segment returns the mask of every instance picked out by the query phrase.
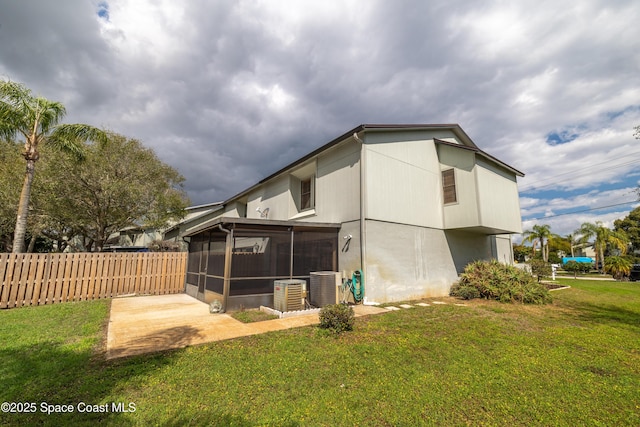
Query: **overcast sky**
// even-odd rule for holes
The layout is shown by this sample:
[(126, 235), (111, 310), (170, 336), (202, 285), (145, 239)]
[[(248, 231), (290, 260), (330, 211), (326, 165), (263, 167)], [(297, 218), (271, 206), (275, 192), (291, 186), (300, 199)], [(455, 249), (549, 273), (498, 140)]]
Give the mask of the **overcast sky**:
[(0, 77), (22, 82), (42, 96), (65, 103), (68, 122), (90, 123), (140, 140), (186, 177), (186, 189), (194, 205), (226, 199), (296, 159), (362, 123), (458, 123), (480, 148), (527, 174), (519, 181), (524, 228), (548, 223), (556, 234), (568, 234), (585, 221), (603, 220), (607, 225), (632, 210), (640, 177), (640, 141), (633, 137), (633, 127), (640, 124), (640, 3), (636, 0), (484, 0), (314, 1), (94, 0), (0, 0)]

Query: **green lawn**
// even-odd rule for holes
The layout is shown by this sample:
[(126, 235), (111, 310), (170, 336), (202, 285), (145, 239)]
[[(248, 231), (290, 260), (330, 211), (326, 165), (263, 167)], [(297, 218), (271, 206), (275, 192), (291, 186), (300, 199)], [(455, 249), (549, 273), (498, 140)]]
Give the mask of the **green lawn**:
[[(1, 425), (92, 425), (98, 422), (108, 425), (248, 425), (347, 425), (456, 425), (549, 425), (640, 426), (640, 284), (562, 279), (573, 288), (553, 292), (554, 304), (545, 306), (507, 305), (489, 301), (469, 301), (466, 306), (432, 305), (356, 319), (355, 330), (336, 337), (319, 333), (315, 327), (299, 328), (157, 354), (106, 362), (103, 355), (109, 301), (99, 301), (0, 311), (0, 344), (1, 402), (36, 403), (35, 414), (0, 413)], [(42, 414), (43, 404), (72, 404), (73, 413)], [(108, 405), (109, 413), (78, 413), (78, 404)], [(113, 403), (135, 404), (135, 412), (113, 413)]]

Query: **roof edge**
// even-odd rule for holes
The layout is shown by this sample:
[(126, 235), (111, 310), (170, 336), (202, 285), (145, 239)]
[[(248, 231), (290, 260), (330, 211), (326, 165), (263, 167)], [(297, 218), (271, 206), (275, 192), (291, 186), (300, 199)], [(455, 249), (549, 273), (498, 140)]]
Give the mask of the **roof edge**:
[(226, 204), (243, 196), (259, 186), (292, 168), (304, 162), (337, 144), (350, 137), (355, 133), (359, 133), (364, 129), (364, 125), (360, 125), (332, 140), (311, 152), (271, 174), (249, 187), (224, 201), (223, 204)]
[(449, 146), (459, 149), (463, 149), (472, 151), (481, 156), (507, 169), (512, 172), (518, 176), (523, 177), (525, 176), (525, 174), (504, 162), (491, 155), (475, 146), (473, 147), (465, 146), (434, 138), (434, 140), (437, 144)]
[(435, 129), (447, 129), (451, 130), (462, 140), (471, 147), (477, 148), (476, 144), (473, 141), (458, 123), (450, 123), (448, 124), (364, 124), (360, 126), (367, 130), (405, 130), (416, 129), (420, 130)]
[(221, 202), (222, 206), (242, 197), (261, 185), (314, 157), (334, 146), (346, 140), (356, 134), (362, 132), (373, 131), (371, 132), (379, 131), (410, 130), (449, 129), (466, 144), (465, 147), (474, 149), (483, 154), (488, 158), (512, 171), (518, 175), (524, 177), (523, 173), (479, 149), (470, 137), (466, 133), (458, 123), (451, 123), (447, 124), (361, 124), (326, 143), (313, 151), (279, 169), (275, 172), (262, 179), (255, 184)]
[(238, 224), (247, 226), (284, 227), (293, 228), (294, 230), (307, 228), (324, 229), (340, 229), (342, 224), (336, 223), (328, 223), (288, 220), (276, 220), (249, 218), (227, 217), (221, 217), (215, 218), (203, 224), (184, 234), (185, 237), (192, 236), (218, 227), (222, 225), (233, 224), (234, 226)]

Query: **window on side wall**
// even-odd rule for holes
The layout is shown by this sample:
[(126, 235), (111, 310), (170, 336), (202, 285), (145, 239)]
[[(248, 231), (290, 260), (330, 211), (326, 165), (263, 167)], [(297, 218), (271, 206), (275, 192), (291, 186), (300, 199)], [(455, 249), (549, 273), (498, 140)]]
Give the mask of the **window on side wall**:
[(450, 169), (442, 171), (443, 197), (444, 204), (449, 204), (457, 202), (456, 188), (455, 177), (455, 173), (454, 169)]
[(312, 176), (307, 178), (300, 180), (300, 211), (311, 209), (315, 207), (314, 194), (314, 177)]

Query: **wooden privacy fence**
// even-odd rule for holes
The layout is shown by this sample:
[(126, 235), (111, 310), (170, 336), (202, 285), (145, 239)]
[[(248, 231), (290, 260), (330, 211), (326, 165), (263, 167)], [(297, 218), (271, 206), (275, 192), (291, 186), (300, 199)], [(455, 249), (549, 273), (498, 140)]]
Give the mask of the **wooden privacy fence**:
[(78, 301), (107, 298), (123, 295), (136, 294), (149, 294), (153, 295), (179, 293), (184, 291), (187, 252), (168, 252), (148, 253), (81, 253), (59, 254), (0, 254), (0, 280), (2, 285), (0, 293), (0, 308), (8, 308), (33, 305), (42, 305), (70, 301)]

